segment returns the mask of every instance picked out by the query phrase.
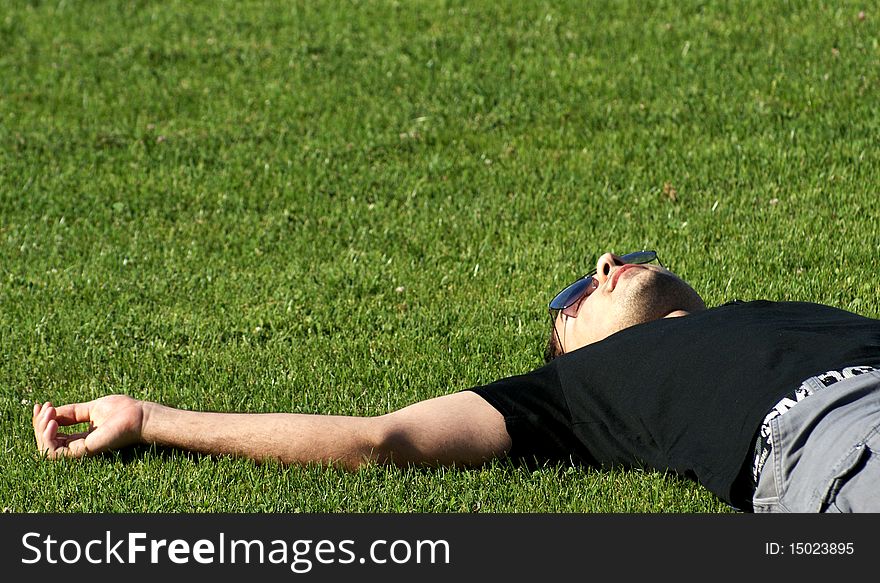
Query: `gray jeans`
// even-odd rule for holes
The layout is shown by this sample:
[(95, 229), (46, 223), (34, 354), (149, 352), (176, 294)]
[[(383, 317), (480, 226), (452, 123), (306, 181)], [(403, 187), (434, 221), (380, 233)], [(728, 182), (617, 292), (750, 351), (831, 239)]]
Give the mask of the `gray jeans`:
[(760, 476), (753, 500), (754, 512), (880, 512), (880, 371), (874, 371), (840, 381), (811, 395), (783, 415), (771, 421), (773, 448)]

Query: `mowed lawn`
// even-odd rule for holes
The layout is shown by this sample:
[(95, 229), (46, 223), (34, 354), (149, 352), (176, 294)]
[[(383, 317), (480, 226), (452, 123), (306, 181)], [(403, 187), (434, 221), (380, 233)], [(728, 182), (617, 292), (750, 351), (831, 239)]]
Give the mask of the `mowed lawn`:
[(0, 0), (0, 508), (16, 512), (730, 512), (726, 505), (694, 482), (650, 471), (599, 471), (557, 465), (531, 471), (502, 461), (477, 470), (368, 467), (355, 473), (317, 467), (288, 467), (142, 447), (86, 460), (48, 462), (38, 457), (29, 424), (33, 401), (73, 402), (119, 392), (188, 409), (373, 415), (538, 367), (548, 332), (547, 302), (559, 288), (589, 269), (600, 252), (655, 248), (666, 265), (693, 283), (711, 306), (734, 299), (815, 300), (880, 318), (880, 199), (880, 13), (872, 3), (787, 1), (549, 2), (156, 2)]

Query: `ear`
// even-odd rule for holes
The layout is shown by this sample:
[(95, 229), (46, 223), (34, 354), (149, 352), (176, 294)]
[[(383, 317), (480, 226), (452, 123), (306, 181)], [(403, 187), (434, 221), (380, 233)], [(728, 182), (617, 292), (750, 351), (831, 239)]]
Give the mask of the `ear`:
[(675, 310), (663, 317), (665, 318), (669, 318), (686, 316), (690, 314), (690, 312), (685, 310)]

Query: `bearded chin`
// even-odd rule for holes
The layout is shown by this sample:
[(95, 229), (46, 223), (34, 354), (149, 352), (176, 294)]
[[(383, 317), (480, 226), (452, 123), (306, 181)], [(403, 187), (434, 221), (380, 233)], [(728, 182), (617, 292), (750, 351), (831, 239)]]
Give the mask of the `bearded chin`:
[(619, 320), (622, 324), (620, 329), (660, 319), (677, 310), (694, 311), (704, 306), (701, 299), (689, 285), (671, 273), (665, 273), (653, 271), (644, 271), (638, 278), (633, 278), (626, 290), (626, 296), (620, 304), (622, 311)]

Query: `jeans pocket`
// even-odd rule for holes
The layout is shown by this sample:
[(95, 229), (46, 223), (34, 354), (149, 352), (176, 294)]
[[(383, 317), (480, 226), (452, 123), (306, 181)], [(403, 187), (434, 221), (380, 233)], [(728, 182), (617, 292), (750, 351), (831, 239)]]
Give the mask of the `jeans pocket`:
[(827, 478), (819, 484), (810, 503), (809, 512), (838, 512), (834, 503), (838, 494), (847, 481), (864, 463), (867, 457), (871, 456), (871, 451), (865, 442), (860, 442), (853, 447), (832, 469)]

